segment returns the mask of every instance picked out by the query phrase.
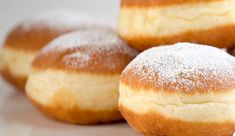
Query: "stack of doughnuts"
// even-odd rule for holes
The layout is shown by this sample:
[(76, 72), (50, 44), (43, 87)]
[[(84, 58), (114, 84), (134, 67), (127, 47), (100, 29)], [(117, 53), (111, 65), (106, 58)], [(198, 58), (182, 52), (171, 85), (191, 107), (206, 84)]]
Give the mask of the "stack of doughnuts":
[(25, 90), (30, 101), (42, 112), (51, 117), (68, 123), (85, 124), (90, 124), (114, 122), (119, 121), (123, 119), (118, 109), (119, 83), (120, 74), (127, 64), (136, 56), (138, 52), (127, 45), (118, 35), (114, 28), (110, 25), (94, 19), (86, 15), (82, 15), (62, 13), (54, 13), (52, 14), (43, 14), (19, 23), (8, 35), (0, 54), (0, 68), (2, 76), (20, 90)]
[(30, 65), (34, 58), (40, 50), (44, 46), (58, 36), (72, 31), (88, 29), (89, 28), (99, 26), (99, 23), (95, 23), (95, 21), (90, 17), (86, 15), (80, 15), (68, 13), (60, 12), (51, 12), (45, 13), (32, 18), (26, 19), (13, 28), (9, 33), (4, 43), (2, 51), (2, 58), (3, 56), (1, 75), (8, 81), (21, 90), (24, 90), (25, 83), (28, 76), (30, 72)]
[[(4, 78), (26, 92), (27, 97), (41, 112), (48, 116), (61, 121), (78, 124), (91, 124), (115, 122), (124, 119), (135, 129), (148, 136), (231, 136), (235, 130), (235, 58), (219, 48), (229, 48), (228, 52), (235, 55), (235, 0), (121, 0), (121, 9), (118, 24), (118, 31), (106, 25), (101, 24), (86, 16), (75, 16), (71, 15), (39, 17), (19, 24), (8, 35), (0, 55), (0, 60), (4, 60), (0, 64), (0, 69)], [(142, 51), (138, 56), (137, 50)]]
[(119, 18), (118, 29), (121, 36), (124, 39), (132, 46), (140, 50), (146, 49), (150, 47), (162, 45), (171, 44), (178, 42), (191, 42), (209, 45), (221, 48), (228, 48), (234, 46), (235, 42), (235, 10), (234, 8), (235, 4), (235, 0), (121, 0), (121, 8)]

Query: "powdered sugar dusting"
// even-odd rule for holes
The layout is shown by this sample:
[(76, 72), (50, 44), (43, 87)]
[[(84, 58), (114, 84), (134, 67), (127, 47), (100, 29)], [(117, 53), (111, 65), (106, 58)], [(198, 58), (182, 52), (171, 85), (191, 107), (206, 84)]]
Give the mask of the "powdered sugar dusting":
[(25, 20), (21, 23), (22, 25), (22, 29), (26, 31), (28, 31), (32, 29), (34, 27), (38, 25), (50, 28), (57, 30), (65, 29), (69, 29), (72, 27), (85, 27), (82, 25), (86, 24), (87, 25), (93, 22), (94, 20), (89, 16), (82, 14), (76, 14), (72, 12), (59, 11), (56, 11), (52, 12), (48, 12), (37, 15), (35, 17), (29, 18)]
[[(134, 75), (138, 75), (140, 78), (139, 80), (143, 81), (156, 87), (160, 88), (167, 85), (170, 85), (168, 89), (173, 90), (182, 90), (188, 91), (198, 89), (209, 88), (213, 89), (215, 85), (225, 87), (230, 86), (235, 83), (235, 58), (221, 50), (213, 47), (201, 45), (192, 44), (188, 43), (179, 43), (172, 46), (168, 46), (156, 47), (143, 52), (132, 61), (127, 67), (124, 71), (124, 73), (127, 71), (132, 70)], [(133, 78), (131, 74), (129, 78)]]
[(90, 51), (94, 50), (94, 52), (98, 52), (106, 50), (107, 51), (113, 51), (118, 52), (118, 51), (122, 53), (127, 54), (133, 53), (133, 49), (126, 45), (113, 30), (106, 30), (102, 28), (95, 28), (93, 29), (87, 30), (83, 30), (76, 32), (74, 32), (61, 36), (50, 43), (49, 46), (45, 47), (42, 52), (46, 53), (47, 52), (70, 50), (80, 47), (87, 47), (92, 46)]
[(41, 54), (48, 54), (57, 52), (71, 52), (73, 53), (68, 53), (64, 56), (63, 60), (64, 64), (68, 67), (85, 67), (89, 65), (91, 63), (102, 63), (102, 65), (106, 65), (108, 66), (103, 66), (109, 69), (114, 69), (120, 65), (127, 63), (122, 60), (117, 57), (117, 58), (114, 59), (117, 60), (121, 63), (113, 62), (114, 58), (117, 54), (131, 58), (135, 57), (137, 54), (137, 52), (124, 43), (116, 33), (115, 31), (110, 29), (97, 28), (95, 29), (83, 30), (66, 34), (57, 38), (44, 48), (41, 52)]
[[(90, 58), (89, 54), (81, 52), (75, 52), (75, 53), (67, 55), (64, 57), (63, 61), (65, 64), (65, 65), (69, 66), (73, 65), (72, 66), (84, 67), (83, 66), (87, 65), (89, 60), (90, 60)], [(74, 61), (66, 61), (68, 60), (76, 60)]]

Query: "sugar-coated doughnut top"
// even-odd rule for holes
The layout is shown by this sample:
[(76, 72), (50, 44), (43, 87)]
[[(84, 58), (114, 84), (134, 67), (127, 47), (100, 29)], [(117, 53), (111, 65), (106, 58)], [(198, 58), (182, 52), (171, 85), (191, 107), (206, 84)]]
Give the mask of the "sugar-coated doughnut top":
[(235, 89), (235, 58), (231, 56), (222, 50), (213, 47), (188, 43), (178, 43), (172, 46), (164, 46), (152, 48), (145, 51), (136, 57), (127, 67), (123, 72), (121, 78), (122, 83), (137, 88), (142, 88), (153, 89), (158, 91), (162, 90), (172, 92), (184, 92), (188, 93), (197, 92), (220, 91), (225, 91), (231, 89)]
[(43, 49), (34, 62), (34, 67), (39, 68), (61, 68), (65, 70), (68, 70), (97, 73), (120, 73), (131, 60), (137, 55), (136, 51), (125, 44), (113, 30), (106, 28), (108, 29), (98, 29), (86, 30), (77, 32), (73, 32), (62, 36), (51, 42), (48, 46)]
[(49, 13), (38, 14), (40, 15), (35, 15), (35, 17), (33, 17), (26, 19), (21, 22), (9, 33), (5, 42), (5, 46), (7, 46), (13, 48), (28, 50), (33, 51), (37, 51), (47, 44), (49, 42), (55, 38), (65, 33), (67, 33), (76, 30), (80, 30), (89, 29), (95, 27), (103, 27), (108, 24), (106, 24), (95, 20), (89, 16), (83, 14), (79, 14), (68, 12), (47, 12)]

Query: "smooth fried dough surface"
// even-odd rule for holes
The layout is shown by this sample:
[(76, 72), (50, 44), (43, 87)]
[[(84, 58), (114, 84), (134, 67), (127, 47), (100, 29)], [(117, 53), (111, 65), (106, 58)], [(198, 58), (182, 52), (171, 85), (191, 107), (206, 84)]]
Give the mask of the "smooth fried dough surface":
[(118, 29), (120, 36), (132, 46), (139, 50), (143, 50), (154, 46), (158, 46), (168, 44), (173, 44), (177, 42), (190, 42), (210, 45), (221, 48), (226, 48), (233, 47), (235, 42), (234, 36), (235, 36), (234, 30), (235, 28), (235, 10), (234, 8), (235, 4), (235, 0), (218, 0), (220, 1), (202, 2), (192, 4), (188, 3), (184, 4), (179, 4), (161, 7), (161, 6), (141, 8), (137, 6), (131, 7), (121, 7), (119, 16)]
[(110, 74), (120, 73), (133, 58), (137, 55), (137, 51), (136, 51), (130, 47), (112, 30), (92, 29), (94, 30), (89, 30), (77, 32), (70, 33), (62, 36), (52, 42), (46, 47), (42, 50), (36, 58), (33, 63), (33, 67), (43, 69), (52, 68), (59, 69), (63, 69), (67, 71), (72, 71), (94, 73), (112, 73)]

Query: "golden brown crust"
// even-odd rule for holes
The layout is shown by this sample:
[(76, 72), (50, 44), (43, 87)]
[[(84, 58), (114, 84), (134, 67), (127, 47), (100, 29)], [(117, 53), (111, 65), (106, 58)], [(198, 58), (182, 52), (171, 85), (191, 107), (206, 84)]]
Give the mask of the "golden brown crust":
[(27, 78), (28, 77), (19, 77), (12, 75), (10, 71), (6, 68), (2, 70), (1, 73), (2, 77), (7, 81), (13, 85), (18, 89), (21, 91), (24, 91), (25, 89), (25, 85)]
[(152, 48), (147, 50), (143, 52), (134, 59), (123, 71), (120, 78), (120, 83), (128, 87), (133, 91), (160, 92), (162, 91), (170, 94), (175, 93), (181, 94), (181, 93), (189, 95), (196, 94), (204, 94), (213, 93), (222, 94), (222, 93), (234, 91), (235, 85), (235, 59), (224, 51), (220, 49), (208, 46), (196, 44), (188, 43), (177, 43), (177, 44)]
[[(183, 86), (176, 82), (173, 82), (165, 83), (164, 86), (156, 86), (155, 83), (159, 81), (158, 80), (156, 76), (154, 79), (149, 79), (143, 80), (143, 77), (139, 76), (141, 75), (136, 74), (135, 69), (131, 69), (122, 73), (121, 78), (121, 84), (123, 84), (129, 87), (133, 90), (136, 91), (144, 89), (146, 92), (149, 91), (154, 91), (156, 92), (163, 91), (170, 94), (175, 93), (183, 93), (188, 95), (192, 95), (198, 93), (205, 94), (209, 92), (223, 93), (232, 91), (233, 89), (234, 91), (235, 85), (233, 84), (226, 85), (219, 83), (222, 82), (224, 83), (229, 82), (229, 81), (225, 79), (220, 80), (211, 78), (210, 80), (206, 80), (204, 79), (206, 78), (201, 75), (199, 75), (195, 77), (191, 77), (192, 79), (192, 83), (196, 84), (199, 82), (203, 84), (208, 84), (208, 86), (204, 86), (200, 88), (201, 87), (193, 88), (193, 89), (189, 91), (189, 87), (187, 85)], [(181, 90), (174, 88), (176, 86), (180, 86)], [(150, 82), (148, 81), (153, 80)]]
[(232, 136), (235, 130), (235, 122), (214, 123), (210, 122), (211, 123), (201, 122), (187, 122), (175, 119), (167, 118), (160, 114), (156, 112), (150, 111), (147, 113), (143, 114), (139, 114), (132, 111), (123, 105), (120, 105), (119, 107), (122, 114), (129, 124), (140, 132), (146, 135), (147, 136)]
[(58, 31), (56, 29), (52, 29), (39, 24), (36, 25), (29, 30), (25, 31), (21, 23), (20, 25), (16, 26), (8, 35), (6, 40), (4, 44), (4, 46), (13, 48), (18, 49), (30, 50), (34, 51), (38, 51), (48, 43), (60, 35), (76, 30), (76, 28), (69, 28)]
[[(71, 107), (67, 107), (62, 99), (59, 100), (58, 103), (54, 103), (53, 105), (49, 106), (43, 105), (39, 103), (28, 95), (28, 97), (35, 106), (43, 113), (48, 116), (58, 120), (63, 121), (70, 123), (77, 124), (81, 124), (85, 125), (103, 123), (108, 123), (122, 121), (123, 119), (122, 115), (120, 113), (117, 109), (109, 110), (102, 110), (98, 111), (88, 110), (81, 109), (81, 108), (77, 106), (72, 108)], [(52, 100), (55, 102), (58, 100)]]
[(43, 15), (38, 15), (35, 17), (29, 18), (20, 23), (12, 29), (9, 33), (5, 41), (4, 45), (10, 47), (27, 50), (38, 51), (48, 43), (57, 37), (63, 34), (77, 30), (83, 30), (97, 28), (110, 28), (111, 26), (102, 22), (95, 20), (88, 16), (79, 14), (67, 13), (54, 12), (56, 13), (51, 12), (53, 13), (41, 14)]
[(137, 49), (141, 51), (151, 47), (162, 45), (173, 44), (179, 42), (195, 42), (199, 44), (203, 44), (210, 45), (220, 48), (229, 48), (234, 46), (235, 44), (235, 25), (231, 24), (232, 25), (221, 26), (213, 28), (208, 30), (190, 31), (170, 36), (159, 37), (155, 37), (136, 35), (126, 36), (128, 35), (121, 35), (121, 36), (128, 44)]
[(121, 3), (121, 7), (136, 7), (141, 8), (145, 7), (144, 8), (156, 6), (165, 6), (174, 5), (178, 4), (178, 5), (187, 3), (191, 3), (193, 4), (203, 2), (221, 1), (224, 1), (222, 0), (122, 0)]
[[(67, 35), (70, 39), (70, 36), (74, 38), (74, 36), (78, 38), (85, 33), (92, 33), (88, 37), (82, 39), (86, 41), (91, 44), (84, 45), (73, 39), (68, 40), (63, 36), (56, 40), (62, 39), (62, 44), (57, 44), (57, 42), (51, 43), (45, 51), (42, 51), (36, 58), (33, 63), (33, 68), (43, 70), (50, 68), (51, 69), (60, 69), (68, 71), (82, 72), (86, 72), (100, 74), (112, 74), (121, 73), (128, 63), (137, 55), (137, 51), (131, 48), (122, 41), (113, 31), (100, 29), (101, 30), (95, 30), (100, 32), (101, 34), (97, 33), (93, 30), (89, 31), (71, 33)], [(103, 43), (99, 43), (107, 40), (106, 35), (102, 35), (107, 32), (116, 37), (112, 40), (110, 39), (111, 42)], [(97, 39), (100, 40), (102, 41), (97, 41), (91, 38), (94, 41), (89, 41), (90, 37), (94, 37), (92, 36), (97, 35), (101, 36)], [(67, 42), (71, 47), (71, 41), (75, 45), (71, 48), (66, 46)], [(56, 50), (61, 47), (64, 46), (65, 48), (61, 50)], [(75, 54), (75, 57), (70, 57), (68, 56)], [(84, 58), (79, 55), (86, 56)], [(78, 53), (78, 57), (77, 58), (76, 53)], [(112, 36), (107, 36), (109, 38)], [(65, 39), (66, 42), (63, 41)]]
[(68, 60), (65, 62), (64, 63), (63, 59), (66, 54), (69, 54), (70, 51), (65, 51), (67, 52), (61, 52), (48, 54), (46, 55), (38, 56), (33, 63), (34, 70), (35, 69), (45, 70), (50, 68), (51, 69), (62, 70), (74, 72), (86, 72), (98, 74), (114, 74), (121, 73), (122, 71), (125, 67), (133, 58), (127, 55), (117, 54), (113, 55), (112, 58), (112, 63), (116, 63), (116, 65), (113, 69), (107, 68), (108, 66), (101, 64), (104, 63), (102, 58), (107, 58), (107, 54), (103, 53), (101, 54), (97, 54), (91, 58), (91, 61), (89, 61), (87, 66), (79, 68), (80, 67), (72, 67), (74, 66), (69, 67), (65, 64), (68, 63), (73, 63), (73, 61), (80, 61), (73, 59), (75, 60)]

